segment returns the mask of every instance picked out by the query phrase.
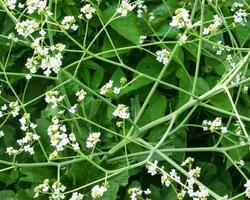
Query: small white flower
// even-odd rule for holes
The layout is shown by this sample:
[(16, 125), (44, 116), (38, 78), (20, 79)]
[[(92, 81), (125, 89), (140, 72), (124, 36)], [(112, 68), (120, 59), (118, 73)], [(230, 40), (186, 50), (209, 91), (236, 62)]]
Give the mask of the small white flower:
[(82, 7), (80, 11), (81, 11), (81, 12), (85, 17), (88, 21), (89, 20), (94, 16), (92, 15), (96, 12), (95, 8), (93, 8), (90, 4), (86, 4), (86, 5)]
[(100, 90), (100, 94), (103, 95), (104, 95), (109, 91), (110, 91), (113, 85), (113, 81), (111, 80), (109, 80), (109, 82), (102, 86)]
[(128, 119), (130, 114), (129, 115), (128, 109), (129, 109), (126, 105), (122, 104), (119, 104), (115, 110), (112, 114), (114, 115), (112, 116), (118, 117), (124, 119)]
[(93, 199), (95, 199), (103, 196), (103, 195), (107, 190), (107, 188), (103, 186), (95, 185), (91, 190), (91, 195)]
[(82, 89), (78, 91), (74, 94), (78, 97), (77, 101), (80, 102), (84, 100), (87, 93)]
[(162, 185), (166, 185), (164, 186), (169, 187), (171, 183), (169, 178), (167, 174), (166, 173), (162, 173), (164, 174), (161, 176), (161, 181)]
[(39, 23), (34, 20), (30, 20), (28, 19), (26, 20), (21, 22), (17, 22), (15, 27), (19, 35), (21, 35), (26, 38), (27, 37), (31, 34), (37, 29), (38, 29), (39, 25)]
[(61, 102), (63, 100), (64, 96), (60, 96), (59, 91), (55, 90), (56, 91), (50, 91), (46, 93), (45, 99), (46, 103), (50, 104), (50, 103), (52, 104), (52, 108), (56, 108), (59, 102)]
[(185, 34), (179, 34), (179, 42), (180, 46), (181, 46), (186, 43), (186, 42), (188, 38)]
[(76, 109), (78, 104), (76, 104), (74, 105), (69, 108), (69, 112), (72, 113), (76, 113)]
[(0, 138), (4, 136), (5, 135), (3, 131), (0, 131)]
[(96, 144), (97, 142), (101, 141), (100, 139), (101, 133), (99, 132), (94, 132), (90, 133), (87, 139), (86, 144), (87, 148), (93, 148)]
[(154, 163), (149, 163), (147, 167), (148, 169), (148, 171), (147, 172), (153, 176), (157, 174), (157, 167), (158, 161), (156, 160), (155, 159)]
[(122, 1), (120, 5), (117, 9), (117, 13), (120, 13), (122, 17), (123, 16), (127, 16), (128, 12), (132, 11), (134, 8), (134, 6), (127, 1), (129, 0), (122, 0)]
[(70, 29), (74, 31), (77, 30), (78, 27), (75, 23), (76, 21), (74, 16), (65, 16), (62, 21), (61, 23), (62, 27), (66, 30), (69, 30)]
[(181, 28), (188, 27), (186, 28), (190, 28), (192, 25), (190, 18), (189, 11), (187, 9), (183, 8), (177, 8), (179, 9), (175, 10), (175, 16), (172, 17), (172, 23), (171, 21), (170, 26)]
[(139, 38), (139, 44), (143, 44), (145, 39), (148, 37), (144, 35), (141, 35)]
[(74, 192), (69, 200), (82, 200), (84, 196), (83, 194), (76, 192)]
[(121, 89), (121, 88), (116, 87), (115, 86), (113, 90), (114, 94), (119, 94)]
[(47, 0), (28, 0), (26, 1), (27, 9), (27, 13), (30, 14), (35, 13), (33, 12), (38, 11), (38, 15), (39, 14), (46, 9)]
[(248, 198), (250, 198), (250, 180), (246, 180), (248, 181), (244, 184), (245, 189), (246, 187), (245, 192), (245, 196)]
[(144, 191), (144, 194), (148, 195), (151, 194), (151, 191), (148, 187), (147, 190)]
[(74, 150), (75, 151), (76, 151), (80, 150), (79, 143), (74, 143), (73, 142), (72, 147)]
[(165, 65), (168, 63), (169, 59), (169, 54), (170, 54), (168, 50), (167, 49), (164, 49), (156, 51), (157, 58), (155, 59), (161, 63), (163, 63)]

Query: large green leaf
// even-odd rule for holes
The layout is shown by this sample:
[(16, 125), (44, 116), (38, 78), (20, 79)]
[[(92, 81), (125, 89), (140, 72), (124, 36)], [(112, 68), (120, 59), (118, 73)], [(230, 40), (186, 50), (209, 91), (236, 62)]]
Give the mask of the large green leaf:
[[(137, 23), (137, 18), (135, 13), (130, 12), (127, 16), (123, 17), (122, 16), (114, 20), (110, 23), (110, 26), (119, 34), (128, 40), (134, 43), (135, 44), (139, 44), (139, 38), (141, 34), (140, 31), (139, 27)], [(111, 6), (103, 12), (103, 17), (105, 22), (107, 22), (114, 14), (116, 10), (116, 6)]]

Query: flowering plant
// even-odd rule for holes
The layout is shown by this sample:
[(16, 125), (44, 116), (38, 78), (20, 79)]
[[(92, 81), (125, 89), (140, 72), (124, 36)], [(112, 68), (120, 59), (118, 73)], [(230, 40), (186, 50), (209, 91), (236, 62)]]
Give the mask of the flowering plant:
[(1, 47), (0, 60), (0, 199), (33, 200), (54, 200), (67, 199), (71, 200), (96, 199), (110, 200), (123, 199), (140, 200), (159, 199), (182, 200), (186, 199), (201, 200), (250, 199), (250, 119), (249, 110), (250, 100), (248, 92), (250, 78), (249, 61), (250, 24), (249, 20), (250, 2), (246, 0), (214, 0), (174, 1), (127, 0), (113, 1), (91, 0), (78, 1), (72, 0), (0, 0), (0, 43)]

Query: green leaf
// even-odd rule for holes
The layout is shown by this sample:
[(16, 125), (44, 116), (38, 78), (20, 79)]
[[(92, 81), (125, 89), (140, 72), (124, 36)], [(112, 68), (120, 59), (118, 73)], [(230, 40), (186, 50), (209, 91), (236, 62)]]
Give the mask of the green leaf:
[[(157, 77), (162, 69), (163, 65), (157, 61), (155, 57), (150, 55), (145, 57), (138, 63), (137, 67), (136, 65), (136, 70), (144, 74), (148, 75), (152, 77), (157, 78)], [(127, 86), (126, 88), (122, 89), (120, 96), (124, 95), (128, 93), (141, 88), (148, 85), (153, 82), (153, 81), (147, 78), (142, 77), (138, 77), (140, 76), (134, 74), (133, 79), (135, 79), (132, 83)], [(176, 68), (172, 66), (169, 66), (168, 70), (165, 72), (164, 77), (165, 77), (171, 74)]]
[(165, 96), (158, 92), (156, 92), (151, 99), (148, 105), (148, 106), (145, 111), (143, 116), (139, 122), (138, 125), (141, 126), (153, 121), (159, 118), (164, 116), (166, 112), (167, 104), (167, 100)]
[(56, 173), (56, 172), (54, 168), (46, 167), (40, 167), (36, 169), (38, 170), (33, 170), (35, 169), (30, 167), (20, 168), (20, 173), (24, 175), (20, 179), (20, 181), (26, 182), (39, 183), (43, 182), (43, 180), (48, 179), (46, 178), (51, 179)]
[[(139, 27), (137, 24), (137, 18), (135, 13), (130, 12), (127, 16), (123, 17), (122, 16), (114, 20), (110, 23), (110, 25), (115, 31), (128, 40), (134, 43), (135, 44), (139, 44), (139, 38), (141, 34), (140, 31)], [(104, 11), (103, 16), (105, 22), (106, 22), (113, 16), (116, 11), (116, 6), (110, 6), (109, 8)]]
[[(126, 53), (130, 51), (130, 49), (126, 49), (117, 51), (117, 53), (115, 52), (113, 47), (107, 36), (106, 37), (105, 35), (104, 40), (102, 47), (102, 52), (102, 57), (106, 58), (110, 58), (115, 57), (118, 55), (121, 55)], [(131, 45), (131, 42), (127, 40), (123, 37), (116, 33), (115, 31), (111, 30), (109, 32), (110, 37), (112, 40), (113, 44), (115, 48), (115, 49), (125, 47), (127, 47)], [(107, 51), (109, 51), (112, 50), (112, 52), (105, 53)]]
[(236, 35), (241, 47), (243, 47), (250, 38), (250, 21), (248, 20), (245, 24), (244, 22), (244, 26), (240, 25), (236, 25), (238, 26), (235, 28)]
[(223, 93), (221, 93), (217, 95), (212, 97), (211, 100), (211, 104), (216, 107), (220, 108), (227, 111), (232, 111), (232, 108), (230, 100), (228, 98), (227, 94)]
[(10, 190), (1, 190), (0, 193), (0, 199), (5, 200), (16, 200), (16, 193), (14, 191)]
[(80, 68), (79, 72), (80, 76), (84, 82), (85, 82), (88, 87), (89, 85), (92, 89), (96, 90), (100, 85), (103, 79), (104, 75), (104, 71), (103, 67), (93, 61), (89, 60), (83, 62), (81, 67)]

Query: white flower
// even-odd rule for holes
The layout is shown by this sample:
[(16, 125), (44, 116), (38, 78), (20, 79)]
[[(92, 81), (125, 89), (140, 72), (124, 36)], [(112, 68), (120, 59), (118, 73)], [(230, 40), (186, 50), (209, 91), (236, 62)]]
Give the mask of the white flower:
[(79, 102), (83, 101), (87, 93), (82, 89), (78, 91), (74, 94), (78, 97), (77, 101)]
[(222, 22), (221, 18), (217, 15), (214, 15), (214, 19), (212, 24), (211, 24), (206, 28), (204, 28), (203, 33), (203, 35), (209, 35), (207, 34), (212, 33), (216, 32), (219, 27), (222, 23)]
[(169, 54), (170, 54), (168, 50), (167, 49), (164, 49), (156, 51), (157, 58), (155, 59), (158, 61), (164, 64), (165, 65), (168, 63), (169, 59)]
[(50, 104), (49, 103), (53, 104), (52, 105), (52, 108), (56, 108), (59, 102), (61, 102), (63, 100), (64, 96), (60, 96), (59, 93), (60, 92), (56, 90), (54, 91), (50, 91), (46, 93), (45, 99), (46, 103)]
[(186, 28), (190, 28), (192, 25), (189, 14), (189, 11), (184, 8), (180, 8), (176, 10), (175, 11), (175, 16), (172, 17), (172, 23), (171, 21), (170, 26), (181, 28), (188, 27)]
[(246, 189), (245, 190), (245, 194), (247, 198), (250, 198), (250, 180), (246, 180), (248, 181), (244, 184), (244, 186)]
[(77, 30), (78, 26), (76, 25), (75, 24), (76, 21), (74, 16), (65, 16), (62, 21), (61, 23), (62, 27), (66, 30), (69, 30), (70, 29), (74, 31)]
[(33, 146), (32, 148), (29, 144), (24, 146), (24, 151), (30, 153), (31, 156), (32, 154), (33, 156), (34, 152)]
[(129, 118), (129, 114), (130, 115), (128, 111), (129, 108), (125, 105), (123, 104), (119, 104), (115, 110), (112, 114), (114, 115), (112, 116), (118, 117), (124, 119), (125, 119)]
[(191, 157), (187, 157), (185, 161), (183, 162), (182, 162), (181, 166), (186, 166), (187, 164), (190, 165), (194, 162), (194, 158)]
[(119, 94), (121, 89), (121, 88), (116, 87), (115, 86), (113, 90), (114, 94)]
[(18, 101), (14, 101), (16, 102), (10, 102), (9, 107), (12, 109), (11, 113), (13, 117), (15, 117), (19, 115), (20, 108), (18, 104)]
[(39, 23), (34, 20), (30, 20), (28, 19), (26, 20), (21, 22), (17, 22), (15, 27), (19, 35), (21, 35), (26, 38), (28, 36), (33, 33), (37, 28), (38, 30), (39, 24)]
[(7, 7), (11, 10), (14, 10), (16, 6), (17, 1), (15, 0), (6, 0), (5, 3)]
[(94, 132), (90, 133), (87, 139), (86, 144), (87, 148), (93, 148), (96, 144), (97, 142), (101, 141), (100, 139), (101, 133), (99, 132)]
[(95, 185), (91, 190), (91, 195), (93, 199), (95, 199), (103, 196), (103, 195), (107, 190), (107, 188), (103, 186)]
[(0, 131), (0, 138), (4, 136), (5, 135), (3, 131)]
[(122, 17), (123, 16), (127, 16), (128, 12), (132, 11), (134, 8), (134, 6), (127, 1), (129, 0), (122, 0), (122, 1), (120, 5), (117, 9), (117, 13), (120, 13)]
[(135, 6), (137, 7), (137, 17), (140, 18), (141, 18), (143, 13), (146, 12), (147, 12), (147, 7), (148, 6), (144, 5), (144, 1), (142, 0), (138, 0), (140, 1), (135, 2)]
[(69, 200), (82, 200), (84, 196), (83, 194), (76, 192), (74, 192)]
[(157, 174), (157, 167), (158, 161), (156, 160), (155, 159), (154, 163), (149, 163), (147, 167), (148, 171), (147, 172), (153, 176)]
[(86, 19), (89, 20), (94, 16), (92, 15), (96, 12), (95, 8), (93, 8), (90, 4), (86, 4), (86, 5), (82, 7), (80, 11), (84, 14)]
[(28, 0), (26, 1), (27, 9), (27, 13), (30, 14), (35, 13), (33, 12), (38, 11), (38, 15), (39, 14), (43, 11), (45, 10), (47, 2), (47, 0)]
[(151, 191), (148, 187), (147, 190), (144, 191), (144, 194), (148, 195), (151, 194)]
[(162, 173), (164, 174), (161, 176), (161, 181), (162, 185), (166, 185), (164, 186), (169, 187), (171, 183), (169, 178), (167, 174), (166, 173)]
[(179, 34), (179, 42), (180, 46), (181, 46), (186, 43), (186, 42), (188, 38), (185, 34)]
[(12, 147), (7, 147), (6, 152), (6, 153), (10, 155), (14, 155), (18, 153), (18, 150), (17, 150)]
[(113, 81), (111, 80), (109, 80), (109, 82), (102, 86), (100, 90), (100, 94), (103, 95), (104, 95), (111, 89), (113, 85)]
[(147, 37), (148, 36), (142, 35), (139, 37), (139, 44), (143, 44), (144, 41)]
[(142, 191), (140, 187), (132, 187), (134, 188), (129, 188), (128, 193), (129, 195), (130, 193), (130, 199), (133, 200), (137, 200), (137, 197), (141, 195), (142, 195), (143, 191), (143, 189)]
[(73, 142), (72, 147), (74, 150), (75, 151), (76, 151), (80, 150), (79, 143), (74, 143)]
[(72, 113), (76, 113), (76, 109), (78, 104), (76, 104), (74, 105), (69, 108), (69, 112)]

